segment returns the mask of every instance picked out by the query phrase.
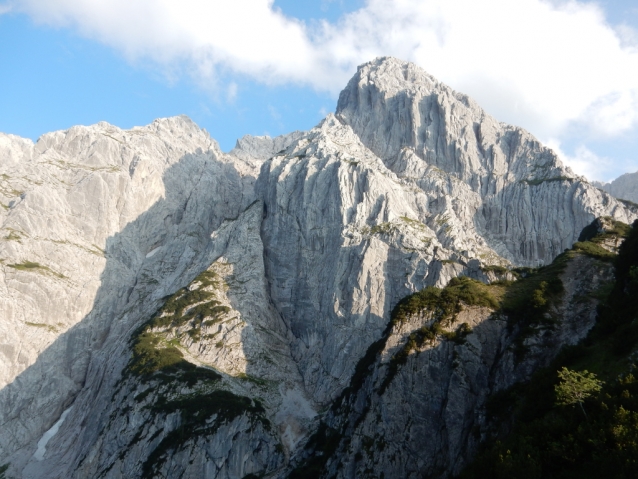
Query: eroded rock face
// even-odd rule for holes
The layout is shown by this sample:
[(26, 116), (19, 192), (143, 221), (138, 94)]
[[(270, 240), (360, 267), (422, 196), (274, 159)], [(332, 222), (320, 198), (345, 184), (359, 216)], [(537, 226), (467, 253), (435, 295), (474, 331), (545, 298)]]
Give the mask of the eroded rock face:
[[(452, 477), (460, 472), (472, 457), (489, 429), (489, 416), (485, 407), (488, 396), (527, 379), (540, 367), (547, 366), (564, 345), (575, 344), (586, 336), (596, 320), (596, 300), (591, 297), (601, 286), (613, 281), (612, 265), (579, 254), (569, 261), (560, 277), (565, 289), (561, 300), (549, 313), (560, 320), (551, 324), (539, 324), (523, 335), (521, 329), (507, 324), (510, 319), (486, 307), (465, 306), (443, 330), (452, 333), (465, 323), (473, 331), (463, 338), (447, 339), (440, 335), (411, 351), (403, 363), (397, 363), (397, 353), (405, 348), (411, 334), (432, 323), (433, 311), (409, 316), (406, 321), (396, 324), (382, 340), (383, 344), (373, 362), (363, 369), (366, 373), (359, 381), (360, 389), (353, 388), (324, 419), (332, 435), (331, 440), (338, 444), (326, 462), (324, 471), (333, 477), (346, 478), (373, 476), (416, 478), (427, 477)], [(521, 347), (525, 349), (524, 356), (517, 353)]]
[[(4, 156), (15, 160), (2, 162), (5, 197), (0, 249), (4, 290), (1, 294), (2, 322), (2, 349), (0, 405), (4, 427), (0, 443), (3, 458), (30, 445), (49, 428), (86, 382), (87, 369), (94, 354), (108, 342), (109, 332), (124, 310), (171, 293), (191, 268), (198, 268), (196, 258), (206, 249), (210, 232), (220, 226), (224, 218), (235, 217), (255, 199), (247, 183), (256, 170), (233, 157), (231, 165), (213, 140), (187, 118), (159, 120), (147, 127), (123, 131), (105, 123), (44, 135), (35, 145), (12, 138)], [(32, 452), (25, 449), (12, 463), (25, 461)], [(111, 336), (111, 341), (126, 340)]]
[(561, 163), (553, 151), (545, 147), (523, 129), (500, 123), (486, 113), (470, 98), (442, 84), (415, 65), (392, 58), (381, 58), (360, 67), (339, 98), (336, 115), (350, 125), (365, 145), (381, 158), (388, 167), (402, 177), (422, 178), (427, 168), (435, 167), (468, 185), (469, 189), (480, 196), (481, 202), (473, 213), (472, 221), (464, 221), (476, 228), (492, 248), (514, 263), (535, 266), (539, 263), (547, 263), (575, 241), (580, 231), (596, 217), (610, 215), (626, 223), (633, 218), (622, 205), (576, 175)]
[[(362, 66), (342, 94), (337, 111), (311, 130), (275, 138), (243, 137), (228, 155), (204, 132), (185, 117), (158, 120), (149, 126), (125, 131), (104, 123), (45, 135), (36, 143), (0, 134), (0, 251), (2, 283), (0, 290), (0, 454), (14, 477), (60, 477), (243, 477), (248, 474), (285, 477), (305, 453), (303, 447), (336, 398), (340, 397), (368, 348), (386, 334), (392, 308), (407, 295), (431, 285), (444, 286), (454, 277), (466, 276), (486, 282), (512, 278), (503, 268), (547, 262), (574, 241), (581, 229), (599, 215), (630, 223), (636, 213), (577, 177), (525, 131), (496, 122), (468, 98), (450, 90), (413, 65), (385, 57)], [(480, 409), (489, 392), (526, 377), (561, 346), (583, 336), (593, 318), (573, 322), (550, 341), (539, 332), (527, 365), (513, 367), (504, 352), (510, 339), (502, 320), (486, 320), (489, 311), (468, 311), (474, 330), (465, 345), (441, 343), (412, 357), (378, 398), (371, 391), (385, 366), (381, 363), (356, 398), (372, 405), (359, 426), (363, 438), (382, 426), (395, 445), (377, 453), (387, 477), (453, 469), (453, 463), (469, 456), (479, 441), (467, 431), (485, 422)], [(151, 335), (159, 352), (173, 349), (202, 374), (195, 379), (175, 373), (145, 376), (131, 369), (132, 352), (142, 330)], [(344, 450), (334, 461), (349, 465), (339, 474), (357, 478), (361, 460)], [(387, 347), (400, 347), (413, 324), (392, 332)], [(43, 435), (65, 412), (57, 433), (33, 456)], [(428, 445), (415, 463), (409, 450)], [(433, 427), (445, 432), (426, 440), (423, 435)], [(154, 317), (174, 318), (151, 325)], [(441, 393), (427, 400), (432, 387)], [(167, 312), (168, 302), (181, 305)], [(415, 406), (401, 409), (401, 400)]]

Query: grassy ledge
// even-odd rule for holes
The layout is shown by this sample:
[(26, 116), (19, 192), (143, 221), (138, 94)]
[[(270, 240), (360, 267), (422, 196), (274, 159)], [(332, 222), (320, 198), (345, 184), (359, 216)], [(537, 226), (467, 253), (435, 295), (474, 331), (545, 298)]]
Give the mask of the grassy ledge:
[(21, 263), (11, 264), (7, 264), (7, 267), (22, 271), (27, 271), (36, 272), (42, 274), (48, 274), (52, 275), (61, 279), (68, 279), (65, 275), (61, 274), (52, 270), (48, 267), (35, 262), (25, 261)]
[(199, 337), (202, 325), (219, 320), (229, 309), (214, 299), (214, 294), (210, 289), (220, 287), (221, 281), (213, 271), (204, 271), (192, 281), (188, 288), (183, 288), (167, 298), (161, 308), (132, 335), (132, 355), (124, 373), (124, 378), (133, 378), (142, 383), (151, 383), (150, 387), (137, 394), (134, 399), (137, 403), (148, 402), (144, 407), (150, 409), (154, 416), (165, 416), (176, 413), (180, 415), (179, 427), (166, 433), (160, 431), (164, 436), (142, 465), (142, 478), (157, 477), (160, 468), (173, 454), (191, 440), (213, 435), (219, 426), (243, 415), (250, 417), (254, 424), (260, 423), (267, 431), (272, 428), (265, 414), (265, 410), (260, 402), (219, 388), (222, 375), (211, 369), (197, 366), (187, 361), (179, 348), (180, 340), (178, 336), (168, 339), (169, 335), (174, 335), (176, 329), (188, 326), (187, 334), (191, 337)]
[(466, 277), (458, 277), (451, 280), (445, 288), (428, 287), (401, 300), (393, 310), (391, 320), (393, 326), (404, 323), (412, 316), (419, 314), (428, 314), (431, 319), (428, 324), (412, 332), (409, 336), (405, 344), (390, 360), (388, 372), (378, 392), (382, 394), (393, 380), (400, 366), (406, 363), (409, 355), (420, 349), (427, 343), (433, 344), (438, 337), (463, 345), (466, 337), (473, 331), (467, 323), (462, 323), (453, 331), (445, 330), (454, 324), (459, 313), (467, 306), (478, 306), (498, 310), (504, 290), (500, 284), (488, 285)]
[(214, 293), (208, 289), (219, 287), (220, 281), (213, 271), (204, 271), (194, 279), (189, 288), (183, 288), (167, 298), (163, 306), (144, 324), (133, 334), (132, 341), (132, 356), (126, 371), (147, 380), (154, 376), (166, 380), (176, 379), (179, 375), (188, 383), (196, 382), (198, 377), (203, 381), (221, 379), (220, 375), (209, 369), (198, 367), (187, 361), (179, 348), (180, 340), (178, 335), (169, 340), (169, 335), (174, 334), (176, 329), (185, 326), (189, 327), (186, 334), (195, 341), (201, 339), (201, 326), (207, 326), (220, 320), (221, 315), (231, 310), (214, 299)]

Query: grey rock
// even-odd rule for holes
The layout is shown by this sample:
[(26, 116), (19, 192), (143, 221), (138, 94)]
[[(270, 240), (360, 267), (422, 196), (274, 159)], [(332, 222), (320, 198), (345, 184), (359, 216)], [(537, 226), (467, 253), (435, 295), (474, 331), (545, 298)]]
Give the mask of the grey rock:
[(361, 66), (339, 98), (336, 115), (350, 125), (366, 146), (383, 160), (388, 167), (399, 175), (415, 175), (419, 178), (427, 167), (439, 169), (465, 184), (480, 197), (473, 219), (464, 223), (474, 226), (493, 249), (513, 263), (534, 266), (548, 262), (576, 240), (580, 231), (596, 217), (609, 215), (621, 221), (630, 222), (634, 217), (623, 205), (577, 176), (560, 162), (556, 154), (523, 129), (500, 123), (486, 113), (470, 98), (442, 84), (415, 65), (392, 58), (383, 57)]
[(32, 453), (33, 444), (55, 421), (87, 382), (87, 371), (94, 355), (105, 345), (114, 322), (120, 321), (126, 308), (145, 302), (154, 293), (156, 299), (170, 292), (207, 244), (207, 235), (227, 217), (234, 217), (254, 199), (243, 197), (242, 177), (236, 168), (229, 165), (215, 142), (186, 117), (159, 120), (146, 127), (123, 131), (105, 123), (44, 135), (34, 146), (12, 138), (8, 152), (19, 160), (2, 163), (5, 199), (11, 205), (3, 217), (0, 247), (2, 285), (0, 304), (1, 317), (0, 410), (3, 433), (0, 437), (0, 454), (14, 465), (23, 464)]
[(633, 202), (638, 204), (638, 172), (628, 173), (622, 175), (609, 183), (597, 182), (598, 181), (592, 182), (593, 185), (607, 192), (616, 198)]
[(229, 154), (246, 161), (255, 160), (265, 160), (270, 158), (279, 153), (283, 153), (288, 146), (296, 140), (305, 135), (306, 132), (296, 131), (287, 134), (272, 138), (268, 136), (257, 136), (247, 135), (237, 140), (235, 148), (230, 151)]
[(482, 307), (466, 307), (446, 329), (452, 331), (465, 322), (473, 329), (462, 344), (439, 337), (434, 341), (411, 353), (384, 390), (383, 385), (388, 376), (393, 355), (407, 342), (409, 334), (428, 323), (430, 317), (417, 315), (393, 328), (377, 361), (372, 367), (368, 378), (357, 395), (346, 399), (339, 410), (346, 414), (326, 418), (328, 423), (337, 430), (345, 430), (337, 452), (328, 462), (328, 471), (340, 478), (361, 477), (372, 470), (376, 476), (413, 478), (428, 477), (451, 477), (461, 472), (491, 429), (485, 403), (489, 396), (527, 379), (540, 367), (547, 366), (564, 345), (574, 344), (584, 338), (596, 321), (596, 299), (582, 300), (613, 279), (613, 267), (585, 256), (578, 256), (569, 263), (561, 276), (566, 292), (552, 313), (561, 318), (559, 324), (538, 326), (521, 343), (527, 350), (522, 359), (516, 354), (520, 331), (508, 329), (506, 317), (495, 315), (490, 309)]

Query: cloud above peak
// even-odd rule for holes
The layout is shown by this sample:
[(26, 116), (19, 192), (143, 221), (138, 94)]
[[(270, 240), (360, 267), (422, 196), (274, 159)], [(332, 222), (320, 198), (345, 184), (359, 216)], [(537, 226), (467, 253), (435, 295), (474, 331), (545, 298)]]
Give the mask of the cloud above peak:
[[(599, 5), (568, 0), (369, 0), (358, 10), (343, 16), (335, 23), (322, 21), (309, 24), (287, 16), (269, 0), (238, 0), (231, 2), (204, 0), (9, 0), (6, 6), (30, 16), (37, 23), (76, 29), (80, 34), (115, 48), (131, 61), (151, 61), (170, 71), (183, 71), (200, 82), (213, 82), (221, 75), (241, 74), (266, 84), (301, 84), (336, 94), (346, 84), (358, 65), (377, 56), (390, 55), (415, 62), (434, 76), (469, 95), (500, 120), (523, 126), (541, 138), (560, 138), (568, 129), (581, 131), (581, 136), (613, 137), (638, 127), (638, 35), (629, 25), (611, 27)], [(232, 87), (226, 87), (233, 98)]]

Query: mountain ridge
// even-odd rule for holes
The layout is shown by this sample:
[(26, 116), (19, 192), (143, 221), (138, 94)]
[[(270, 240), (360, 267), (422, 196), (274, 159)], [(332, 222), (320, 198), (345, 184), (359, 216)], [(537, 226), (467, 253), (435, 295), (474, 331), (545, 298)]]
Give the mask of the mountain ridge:
[[(244, 137), (229, 154), (185, 116), (165, 119), (124, 131), (105, 123), (43, 135), (35, 144), (5, 135), (0, 136), (0, 156), (3, 176), (1, 230), (3, 333), (0, 409), (7, 433), (0, 440), (0, 454), (21, 477), (137, 477), (148, 473), (187, 477), (242, 477), (248, 474), (286, 475), (304, 453), (304, 447), (328, 409), (350, 384), (357, 364), (386, 332), (393, 308), (402, 298), (431, 286), (443, 287), (458, 275), (488, 282), (512, 278), (507, 268), (547, 263), (577, 240), (581, 230), (600, 215), (630, 223), (637, 214), (573, 174), (528, 134), (495, 121), (464, 95), (456, 95), (410, 63), (384, 57), (360, 67), (339, 100), (337, 111), (308, 132), (296, 132), (273, 139)], [(194, 365), (215, 369), (220, 379), (196, 376), (193, 385), (184, 371), (157, 374), (149, 379), (125, 374), (138, 329), (154, 318), (172, 317), (147, 331), (159, 355), (175, 350)], [(188, 397), (218, 398), (222, 390), (245, 408), (202, 435), (186, 414)], [(43, 456), (33, 457), (39, 438), (74, 404)], [(166, 310), (167, 296), (187, 305), (182, 309)], [(197, 278), (206, 271), (217, 279), (203, 288)], [(192, 433), (182, 444), (174, 436), (185, 427)], [(208, 316), (190, 315), (201, 306)], [(573, 338), (587, 331), (585, 323)], [(458, 451), (472, 451), (459, 442)], [(431, 444), (432, 455), (442, 445)]]
[(638, 172), (626, 173), (612, 181), (607, 183), (597, 182), (592, 182), (595, 186), (607, 192), (617, 198), (630, 201), (635, 203), (638, 202)]

